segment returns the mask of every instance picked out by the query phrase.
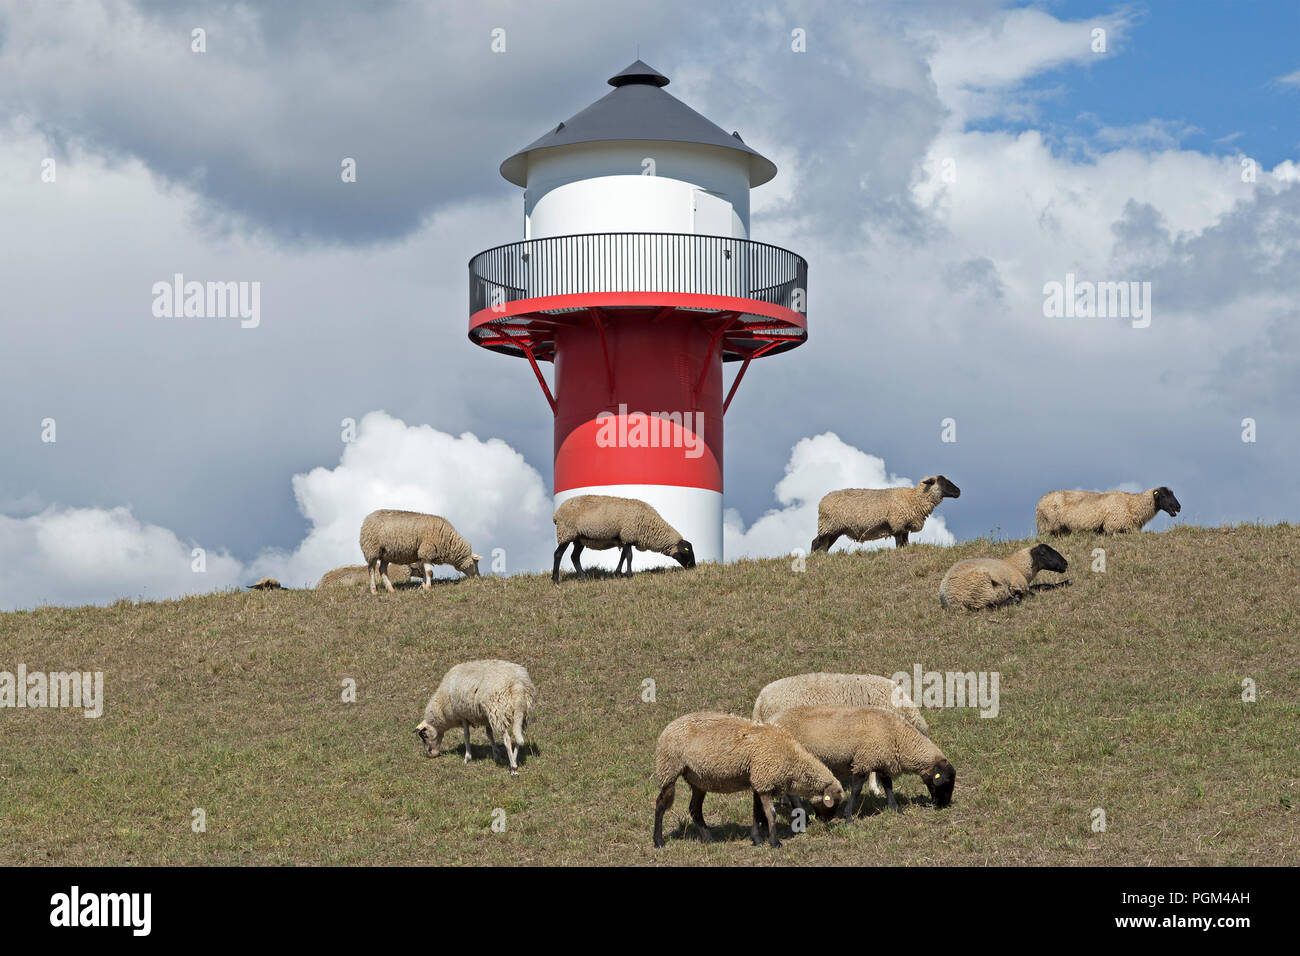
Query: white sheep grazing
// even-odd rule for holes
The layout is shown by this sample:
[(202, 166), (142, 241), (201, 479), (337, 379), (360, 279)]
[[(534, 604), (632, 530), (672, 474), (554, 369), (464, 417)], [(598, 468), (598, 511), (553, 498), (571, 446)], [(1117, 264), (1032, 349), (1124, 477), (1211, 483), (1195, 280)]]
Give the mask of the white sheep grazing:
[(524, 667), (507, 661), (488, 659), (457, 664), (446, 673), (426, 706), (424, 718), (416, 728), (428, 757), (439, 757), (443, 734), (447, 729), (458, 726), (463, 727), (466, 764), (471, 760), (470, 730), (473, 725), (486, 727), (494, 757), (496, 753), (496, 737), (500, 737), (506, 746), (511, 775), (518, 775), (516, 753), (526, 743), (523, 734), (536, 699), (536, 689)]
[[(317, 589), (332, 587), (354, 587), (366, 585), (369, 581), (370, 569), (366, 564), (359, 566), (345, 566), (333, 569), (325, 573), (316, 585)], [(409, 578), (416, 577), (423, 579), (424, 573), (423, 569), (417, 565), (409, 565), (407, 575), (401, 575), (401, 567), (395, 563), (388, 566), (389, 578), (395, 585), (405, 583)]]
[(632, 549), (657, 552), (672, 558), (685, 568), (695, 567), (693, 547), (647, 503), (637, 499), (596, 495), (581, 495), (565, 500), (552, 516), (556, 527), (557, 548), (554, 553), (553, 582), (558, 584), (560, 563), (566, 548), (572, 543), (572, 562), (580, 578), (586, 578), (579, 559), (583, 548), (602, 550), (618, 547), (622, 552), (615, 570), (617, 576), (626, 562), (626, 576), (632, 576)]
[(467, 576), (477, 576), (479, 556), (473, 553), (468, 543), (447, 520), (439, 516), (414, 512), (384, 509), (372, 512), (364, 519), (360, 534), (360, 546), (370, 572), (370, 591), (376, 594), (376, 578), (381, 579), (389, 591), (395, 590), (387, 574), (387, 568), (390, 563), (402, 565), (417, 564), (423, 569), (424, 589), (431, 589), (431, 569), (433, 565), (448, 564)]
[(959, 607), (969, 610), (979, 610), (1021, 600), (1040, 571), (1045, 570), (1062, 573), (1068, 569), (1068, 562), (1059, 552), (1044, 543), (1022, 549), (1005, 558), (972, 558), (955, 563), (944, 576), (939, 589), (940, 603), (946, 609)]
[[(852, 706), (877, 706), (892, 709), (921, 733), (928, 736), (929, 729), (918, 708), (899, 683), (887, 677), (867, 674), (822, 673), (818, 672), (783, 678), (769, 683), (758, 693), (753, 712), (754, 721), (769, 722), (773, 716), (783, 710), (798, 706), (829, 705)], [(873, 772), (869, 781), (869, 791), (876, 796), (885, 795)]]
[(910, 533), (919, 533), (928, 517), (945, 497), (958, 498), (961, 490), (943, 475), (925, 477), (913, 488), (859, 489), (843, 489), (831, 492), (821, 499), (818, 510), (818, 535), (811, 543), (811, 551), (829, 551), (841, 535), (862, 542), (893, 536), (896, 547), (906, 546)]
[(1080, 532), (1112, 534), (1138, 531), (1153, 519), (1160, 510), (1176, 517), (1182, 507), (1168, 486), (1161, 486), (1136, 493), (1118, 491), (1096, 492), (1073, 490), (1059, 490), (1048, 493), (1039, 500), (1036, 509), (1036, 527), (1039, 535)]
[(827, 813), (843, 798), (842, 786), (829, 770), (784, 730), (729, 714), (698, 712), (679, 717), (662, 730), (655, 748), (655, 775), (660, 789), (655, 804), (653, 846), (663, 847), (662, 823), (665, 812), (673, 805), (678, 777), (684, 777), (692, 790), (690, 813), (704, 843), (713, 842), (701, 812), (706, 793), (732, 793), (747, 789), (753, 791), (753, 824), (750, 836), (755, 846), (761, 845), (761, 828), (766, 824), (773, 849), (781, 845), (777, 837), (773, 799), (776, 794), (787, 792), (818, 799), (818, 813)]
[(955, 780), (955, 769), (936, 745), (892, 710), (874, 707), (815, 706), (789, 708), (773, 717), (773, 724), (786, 730), (836, 775), (850, 775), (852, 779), (851, 793), (845, 807), (845, 817), (850, 820), (866, 774), (875, 773), (881, 779), (890, 810), (900, 810), (893, 795), (892, 778), (902, 773), (915, 773), (924, 781), (937, 809), (950, 804)]

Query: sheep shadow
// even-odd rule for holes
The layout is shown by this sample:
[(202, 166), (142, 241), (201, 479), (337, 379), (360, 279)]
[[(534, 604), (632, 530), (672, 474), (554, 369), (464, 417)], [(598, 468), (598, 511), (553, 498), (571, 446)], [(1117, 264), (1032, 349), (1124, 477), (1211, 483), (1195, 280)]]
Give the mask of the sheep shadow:
[[(733, 822), (725, 822), (709, 825), (709, 830), (712, 836), (712, 843), (718, 844), (736, 842), (751, 843), (751, 827)], [(665, 833), (665, 840), (692, 840), (698, 843), (704, 842), (696, 825), (687, 817), (682, 817), (671, 831)], [(804, 835), (793, 831), (789, 825), (778, 818), (776, 825), (778, 839), (783, 842), (792, 838), (797, 838)], [(761, 832), (764, 841), (762, 845), (767, 846), (767, 832), (765, 827)]]
[[(495, 765), (502, 767), (509, 767), (509, 762), (507, 752), (503, 744), (499, 740), (495, 752), (489, 743), (469, 743), (469, 750), (471, 763), (490, 758)], [(518, 767), (523, 768), (526, 764), (529, 757), (541, 757), (541, 752), (537, 744), (532, 741), (528, 741), (523, 745), (517, 748), (516, 757)], [(463, 760), (466, 746), (462, 745), (454, 750), (445, 752), (446, 757), (454, 755)]]

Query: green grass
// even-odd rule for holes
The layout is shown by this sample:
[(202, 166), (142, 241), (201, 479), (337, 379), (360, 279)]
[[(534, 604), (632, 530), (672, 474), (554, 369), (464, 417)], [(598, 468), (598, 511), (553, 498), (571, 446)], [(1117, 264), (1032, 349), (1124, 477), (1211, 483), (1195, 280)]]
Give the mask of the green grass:
[[(0, 615), (0, 669), (104, 671), (106, 708), (97, 721), (65, 710), (0, 710), (0, 863), (7, 864), (845, 864), (1295, 864), (1300, 861), (1300, 706), (1300, 530), (1282, 524), (1054, 541), (1071, 563), (1071, 586), (1037, 594), (1019, 606), (975, 614), (942, 612), (935, 592), (946, 567), (965, 556), (1007, 553), (1020, 544), (989, 542), (810, 558), (804, 574), (783, 559), (551, 584), (544, 576), (470, 579), (375, 597), (361, 590), (253, 592)], [(903, 814), (880, 813), (874, 797), (854, 825), (812, 823), (777, 852), (748, 845), (749, 795), (709, 796), (704, 813), (721, 842), (706, 847), (686, 825), (686, 785), (666, 821), (667, 849), (651, 848), (653, 747), (660, 728), (681, 713), (707, 708), (749, 714), (757, 691), (772, 678), (809, 671), (910, 672), (915, 662), (927, 670), (1000, 671), (1000, 716), (983, 720), (974, 709), (927, 710), (932, 735), (958, 770), (954, 804), (936, 813), (915, 776), (898, 781)], [(475, 762), (461, 763), (459, 730), (448, 734), (453, 753), (428, 761), (412, 731), (440, 675), (456, 661), (499, 656), (527, 665), (540, 693), (529, 736), (538, 744), (516, 779), (487, 757), (486, 736), (474, 732)], [(1107, 572), (1090, 572), (1094, 547), (1107, 549)], [(357, 681), (358, 702), (341, 702), (343, 679)], [(1089, 813), (1104, 808), (1107, 831), (1092, 832)], [(1258, 684), (1256, 703), (1240, 700), (1246, 676)], [(657, 703), (641, 702), (645, 678), (655, 680)], [(191, 830), (193, 809), (206, 811), (206, 833)], [(490, 828), (496, 808), (505, 810), (505, 832)]]

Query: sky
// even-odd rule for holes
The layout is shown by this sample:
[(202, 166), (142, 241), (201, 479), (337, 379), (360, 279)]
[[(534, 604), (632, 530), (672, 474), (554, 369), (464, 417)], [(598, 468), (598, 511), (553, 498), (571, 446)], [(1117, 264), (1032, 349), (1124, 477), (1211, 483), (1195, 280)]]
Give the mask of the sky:
[[(1184, 508), (1176, 522), (1300, 521), (1300, 305), (1300, 4), (1293, 2), (1049, 3), (937, 0), (902, 3), (649, 4), (631, 9), (597, 2), (438, 4), (76, 2), (0, 3), (0, 609), (168, 596), (244, 585), (267, 573), (301, 586), (335, 565), (361, 562), (355, 529), (373, 507), (407, 507), (447, 515), (500, 574), (550, 567), (551, 413), (525, 364), (469, 344), (465, 263), (475, 252), (522, 237), (522, 192), (497, 174), (501, 160), (607, 92), (604, 80), (639, 55), (673, 81), (668, 91), (775, 161), (779, 175), (752, 193), (751, 237), (797, 251), (809, 261), (808, 343), (751, 368), (726, 417), (725, 545), (728, 558), (787, 554), (811, 540), (819, 495), (841, 486), (897, 486), (942, 472), (964, 490), (933, 514), (921, 541), (1031, 535), (1035, 500), (1053, 488), (1173, 488)], [(154, 286), (175, 276), (260, 283), (259, 321), (156, 316)], [(1046, 288), (1066, 281), (1134, 283), (1150, 291), (1147, 318), (1049, 315)], [(356, 182), (341, 181), (342, 159), (356, 160)]]

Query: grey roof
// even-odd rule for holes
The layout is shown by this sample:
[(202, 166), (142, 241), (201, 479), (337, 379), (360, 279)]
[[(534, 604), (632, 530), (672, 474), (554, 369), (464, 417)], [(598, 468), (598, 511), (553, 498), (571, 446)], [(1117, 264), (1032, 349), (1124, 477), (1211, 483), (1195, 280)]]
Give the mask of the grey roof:
[(662, 89), (670, 80), (639, 59), (607, 80), (615, 89), (508, 158), (500, 166), (501, 175), (515, 185), (526, 186), (527, 156), (534, 151), (583, 143), (628, 140), (643, 140), (694, 143), (732, 150), (748, 155), (750, 187), (769, 182), (776, 174), (775, 164), (745, 144), (738, 133), (728, 133)]

